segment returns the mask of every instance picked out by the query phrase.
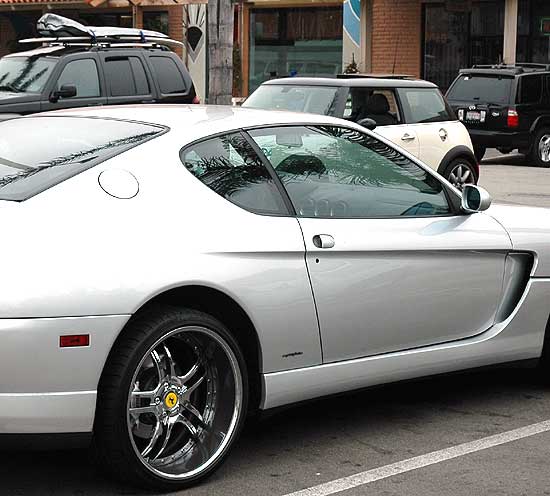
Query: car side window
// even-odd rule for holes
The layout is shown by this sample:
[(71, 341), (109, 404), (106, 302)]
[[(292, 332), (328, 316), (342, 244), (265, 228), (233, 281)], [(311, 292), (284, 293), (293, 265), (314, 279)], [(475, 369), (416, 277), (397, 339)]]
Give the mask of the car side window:
[(379, 126), (385, 125), (400, 124), (401, 120), (397, 103), (394, 91), (390, 89), (362, 88), (357, 88), (350, 88), (343, 117), (354, 122), (367, 118), (373, 119)]
[(58, 89), (65, 85), (74, 85), (77, 91), (76, 98), (83, 98), (100, 97), (100, 92), (99, 79), (97, 66), (95, 60), (91, 59), (79, 59), (67, 63), (58, 79), (57, 88)]
[(224, 136), (212, 138), (192, 145), (182, 150), (180, 157), (185, 167), (198, 179), (216, 193), (239, 206), (256, 213), (278, 215), (287, 215), (288, 211), (273, 178), (250, 144), (241, 133), (235, 133)]
[(456, 120), (450, 112), (442, 95), (438, 89), (434, 88), (401, 88), (398, 90), (406, 121), (409, 124), (421, 123), (441, 122), (445, 121)]
[(449, 215), (451, 211), (443, 186), (435, 177), (388, 145), (369, 135), (346, 128), (322, 126), (318, 127), (282, 127), (252, 130), (248, 132), (269, 160), (284, 186), (299, 216), (308, 217), (367, 218), (413, 216), (428, 216)]
[(157, 77), (162, 94), (168, 94), (185, 93), (187, 90), (185, 81), (176, 63), (172, 58), (163, 56), (151, 56), (150, 59)]
[(539, 103), (542, 97), (543, 87), (543, 82), (542, 77), (537, 75), (531, 76), (522, 76), (520, 81), (520, 88), (519, 103), (524, 104), (535, 103)]
[(105, 63), (105, 74), (109, 90), (109, 96), (129, 96), (146, 95), (150, 94), (150, 89), (142, 62), (138, 57), (107, 57)]

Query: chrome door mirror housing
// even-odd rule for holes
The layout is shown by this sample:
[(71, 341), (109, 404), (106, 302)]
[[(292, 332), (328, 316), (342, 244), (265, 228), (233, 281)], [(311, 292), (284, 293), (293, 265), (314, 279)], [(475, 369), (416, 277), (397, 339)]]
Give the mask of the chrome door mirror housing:
[(485, 211), (489, 208), (492, 202), (491, 195), (483, 188), (475, 185), (465, 184), (462, 193), (461, 209), (466, 213), (473, 213)]

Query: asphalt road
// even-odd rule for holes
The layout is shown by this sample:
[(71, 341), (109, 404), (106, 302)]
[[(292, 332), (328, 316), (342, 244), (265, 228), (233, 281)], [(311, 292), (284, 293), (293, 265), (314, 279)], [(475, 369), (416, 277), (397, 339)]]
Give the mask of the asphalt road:
[[(486, 371), (420, 380), (318, 401), (282, 411), (247, 428), (227, 463), (203, 485), (180, 493), (191, 496), (245, 496), (250, 495), (283, 496), (325, 483), (336, 487), (332, 481), (434, 452), (438, 452), (497, 434), (550, 420), (550, 389), (534, 370), (500, 368)], [(550, 430), (541, 433), (357, 486), (335, 494), (347, 496), (371, 495), (404, 496), (550, 495)], [(88, 450), (37, 452), (5, 450), (0, 453), (0, 495), (139, 495), (147, 493), (105, 479), (95, 471)], [(496, 200), (550, 207), (550, 169), (531, 168), (521, 156), (501, 156), (490, 151), (481, 169), (481, 184), (488, 189)], [(323, 494), (317, 490), (312, 490), (310, 496)]]

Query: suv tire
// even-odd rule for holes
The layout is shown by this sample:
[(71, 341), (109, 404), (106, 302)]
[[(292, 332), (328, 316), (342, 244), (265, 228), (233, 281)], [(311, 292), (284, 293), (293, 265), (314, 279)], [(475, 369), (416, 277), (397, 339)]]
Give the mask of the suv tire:
[(532, 144), (530, 157), (536, 166), (541, 167), (550, 167), (550, 128), (544, 127), (535, 131), (534, 138)]
[(196, 310), (165, 306), (157, 306), (131, 319), (110, 353), (98, 390), (97, 412), (94, 428), (94, 444), (97, 461), (107, 474), (132, 485), (145, 486), (156, 491), (175, 491), (195, 484), (209, 475), (220, 466), (238, 437), (246, 415), (248, 395), (247, 368), (238, 344), (223, 324), (208, 314)]
[(481, 162), (486, 152), (486, 147), (482, 146), (475, 146), (474, 149), (474, 154), (479, 163), (480, 162)]

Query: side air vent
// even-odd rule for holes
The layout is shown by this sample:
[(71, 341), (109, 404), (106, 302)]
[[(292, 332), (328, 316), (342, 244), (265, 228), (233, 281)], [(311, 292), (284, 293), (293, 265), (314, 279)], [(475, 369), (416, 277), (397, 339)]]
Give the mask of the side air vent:
[(517, 306), (525, 291), (533, 267), (534, 257), (532, 253), (521, 253), (509, 253), (506, 258), (505, 263), (501, 303), (497, 312), (495, 320), (496, 323), (506, 320), (512, 313)]

